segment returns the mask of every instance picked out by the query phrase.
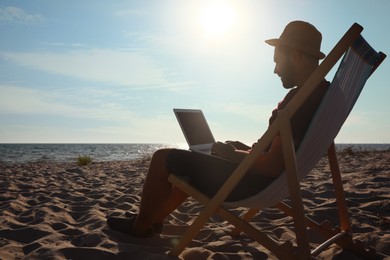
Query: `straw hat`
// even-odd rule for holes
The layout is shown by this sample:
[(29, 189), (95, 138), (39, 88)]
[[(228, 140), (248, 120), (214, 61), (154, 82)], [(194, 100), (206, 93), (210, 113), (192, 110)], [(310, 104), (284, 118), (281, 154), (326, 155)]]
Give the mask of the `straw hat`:
[(318, 59), (322, 59), (326, 56), (320, 51), (321, 45), (322, 35), (314, 26), (309, 23), (301, 21), (293, 21), (288, 24), (285, 28), (281, 35), (278, 39), (271, 39), (264, 41), (272, 46), (285, 46), (289, 47), (318, 58)]

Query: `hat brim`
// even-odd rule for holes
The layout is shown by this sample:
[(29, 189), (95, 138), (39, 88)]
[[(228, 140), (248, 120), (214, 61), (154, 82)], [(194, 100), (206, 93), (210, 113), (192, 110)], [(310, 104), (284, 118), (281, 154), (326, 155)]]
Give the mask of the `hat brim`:
[(278, 46), (284, 46), (299, 50), (300, 51), (307, 54), (311, 55), (320, 59), (323, 59), (325, 56), (325, 54), (320, 51), (316, 50), (313, 50), (309, 48), (306, 48), (302, 46), (295, 46), (287, 42), (280, 39), (268, 39), (270, 40), (265, 40), (266, 43), (270, 45), (275, 47)]
[(279, 41), (279, 39), (268, 39), (270, 40), (265, 40), (266, 43), (272, 46), (277, 46), (277, 45)]

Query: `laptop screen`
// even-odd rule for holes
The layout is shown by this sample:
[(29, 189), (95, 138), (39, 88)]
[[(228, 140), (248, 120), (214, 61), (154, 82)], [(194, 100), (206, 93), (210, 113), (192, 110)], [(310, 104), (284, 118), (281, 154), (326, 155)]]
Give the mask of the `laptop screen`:
[(189, 145), (196, 145), (213, 143), (215, 142), (213, 136), (204, 116), (201, 110), (181, 110), (177, 111), (174, 111), (182, 128), (185, 133)]

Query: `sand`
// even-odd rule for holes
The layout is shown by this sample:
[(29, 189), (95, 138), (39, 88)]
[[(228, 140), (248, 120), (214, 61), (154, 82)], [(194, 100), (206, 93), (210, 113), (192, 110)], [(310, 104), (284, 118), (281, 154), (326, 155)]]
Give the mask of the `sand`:
[[(141, 190), (149, 162), (139, 160), (123, 162), (95, 162), (86, 166), (79, 166), (75, 163), (50, 163), (4, 164), (0, 165), (0, 259), (176, 259), (165, 255), (203, 207), (193, 200), (188, 200), (165, 221), (163, 233), (152, 238), (142, 239), (135, 239), (108, 229), (105, 222), (107, 215), (122, 215), (127, 212), (138, 212)], [(339, 159), (355, 237), (363, 241), (365, 245), (375, 248), (379, 259), (390, 258), (390, 151), (380, 152), (358, 152), (350, 154), (341, 154)], [(274, 255), (247, 236), (231, 237), (229, 233), (231, 226), (216, 216), (204, 227), (189, 247), (180, 255), (178, 259), (277, 259)], [(328, 165), (324, 157), (302, 183), (305, 206), (310, 207), (309, 216), (318, 221), (327, 219), (337, 225), (337, 213), (332, 191)], [(283, 215), (275, 208), (264, 209), (252, 221), (267, 232), (273, 232), (273, 236), (278, 239), (294, 241), (291, 218)], [(345, 250), (334, 246), (319, 255), (319, 259), (359, 259)], [(245, 209), (237, 209), (238, 214)]]

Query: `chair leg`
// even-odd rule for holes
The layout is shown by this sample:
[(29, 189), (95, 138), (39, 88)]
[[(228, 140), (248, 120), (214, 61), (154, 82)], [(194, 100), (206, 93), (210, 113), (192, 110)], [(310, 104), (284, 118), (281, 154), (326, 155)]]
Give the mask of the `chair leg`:
[(344, 191), (342, 183), (341, 175), (339, 166), (336, 153), (335, 145), (336, 144), (332, 143), (328, 150), (328, 158), (332, 176), (334, 186), (336, 201), (338, 209), (339, 218), (341, 230), (348, 232), (351, 230), (351, 226), (348, 214)]
[(374, 248), (365, 248), (365, 246), (362, 242), (353, 240), (351, 230), (351, 225), (349, 217), (348, 210), (346, 203), (345, 195), (342, 183), (341, 174), (337, 158), (337, 156), (334, 142), (332, 143), (328, 150), (328, 158), (331, 171), (332, 179), (334, 186), (336, 201), (338, 209), (339, 219), (341, 231), (347, 232), (349, 236), (346, 236), (346, 239), (343, 240), (338, 244), (342, 247), (348, 248), (348, 249), (361, 256), (369, 259), (376, 258), (376, 254)]
[(213, 214), (213, 211), (210, 211), (210, 208), (205, 208), (201, 213), (195, 220), (193, 223), (184, 234), (181, 238), (178, 244), (175, 245), (169, 253), (169, 255), (178, 256), (192, 240), (200, 230), (203, 226)]
[(288, 111), (281, 111), (279, 116), (284, 117), (282, 120), (281, 130), (280, 132), (282, 140), (284, 161), (287, 175), (288, 185), (291, 200), (293, 211), (293, 215), (296, 238), (298, 246), (299, 259), (310, 259), (310, 246), (307, 231), (307, 224), (305, 220), (305, 216), (303, 203), (299, 180), (298, 179), (298, 171), (296, 161), (295, 151), (295, 147), (293, 142), (293, 138), (288, 113)]
[[(297, 258), (293, 248), (289, 243), (281, 244), (274, 240), (272, 238), (253, 227), (246, 221), (236, 216), (221, 206), (216, 209), (216, 213), (233, 225), (237, 227), (250, 237), (251, 237), (266, 248), (272, 252), (280, 259), (295, 259)], [(197, 233), (208, 219), (207, 213), (205, 208), (181, 239), (168, 254), (176, 256), (180, 254), (185, 247)], [(169, 176), (169, 180), (177, 187), (186, 191), (189, 195), (193, 197), (206, 206), (211, 200), (185, 182), (174, 176)], [(252, 210), (248, 216), (256, 213), (259, 210)], [(202, 216), (201, 221), (197, 220)]]
[[(249, 222), (260, 210), (255, 208), (251, 208), (242, 216), (242, 220)], [(230, 232), (231, 236), (238, 236), (241, 232), (242, 230), (237, 226)]]
[(202, 227), (214, 213), (216, 209), (219, 209), (214, 205), (207, 202), (210, 202), (209, 198), (208, 198), (192, 187), (187, 183), (174, 176), (170, 175), (168, 180), (173, 184), (179, 189), (186, 190), (189, 195), (197, 199), (205, 205), (207, 205), (180, 239), (179, 243), (176, 244), (169, 253), (169, 255), (178, 256), (192, 240), (200, 230)]

